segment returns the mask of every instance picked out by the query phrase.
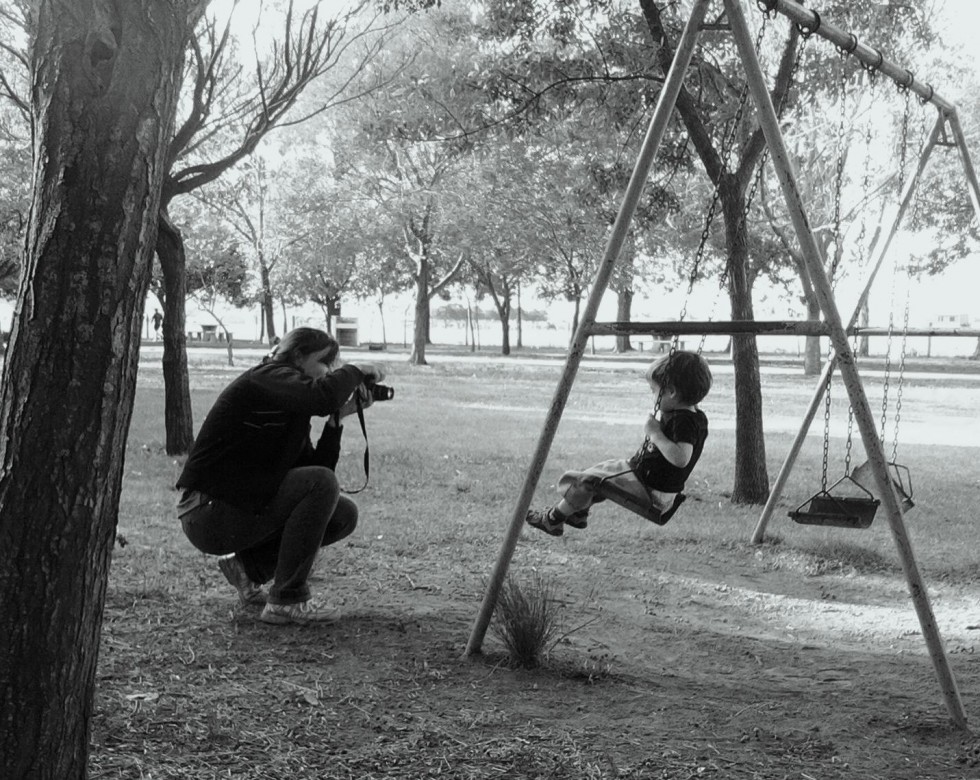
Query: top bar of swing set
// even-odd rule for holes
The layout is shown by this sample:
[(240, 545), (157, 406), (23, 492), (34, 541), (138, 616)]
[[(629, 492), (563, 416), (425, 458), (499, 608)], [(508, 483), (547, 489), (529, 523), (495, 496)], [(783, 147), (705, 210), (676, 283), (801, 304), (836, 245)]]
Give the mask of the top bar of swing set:
[(931, 85), (918, 81), (913, 72), (885, 58), (880, 50), (862, 44), (855, 35), (823, 20), (818, 12), (806, 8), (794, 0), (760, 0), (759, 6), (782, 14), (805, 30), (807, 35), (816, 35), (829, 41), (861, 62), (865, 66), (890, 78), (900, 87), (908, 90), (919, 97), (922, 102), (934, 105), (945, 115), (956, 114), (956, 106), (937, 95)]
[[(585, 326), (591, 336), (650, 335), (659, 336), (682, 335), (737, 335), (742, 334), (804, 336), (829, 336), (830, 328), (826, 322), (814, 320), (787, 320), (693, 321), (668, 320), (656, 322), (632, 322), (628, 321), (606, 322), (596, 322)], [(980, 338), (980, 329), (950, 328), (892, 328), (849, 325), (846, 329), (848, 336), (889, 336), (898, 331), (904, 336), (927, 337), (955, 337)]]

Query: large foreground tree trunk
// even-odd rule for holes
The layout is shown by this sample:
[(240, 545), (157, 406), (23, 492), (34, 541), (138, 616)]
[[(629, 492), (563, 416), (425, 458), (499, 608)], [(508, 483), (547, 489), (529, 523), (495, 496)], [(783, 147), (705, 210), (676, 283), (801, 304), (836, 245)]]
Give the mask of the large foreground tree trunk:
[(156, 234), (166, 145), (172, 135), (177, 89), (194, 8), (205, 3), (191, 0), (44, 0), (37, 5), (37, 28), (32, 50), (32, 101), (35, 160), (32, 204), (25, 246), (24, 268), (0, 395), (0, 656), (0, 777), (69, 780), (85, 777), (97, 658), (109, 563), (116, 524), (126, 442), (134, 398), (143, 310)]
[(156, 249), (160, 262), (165, 292), (164, 307), (162, 368), (165, 392), (165, 447), (167, 455), (182, 455), (188, 453), (193, 443), (193, 416), (189, 385), (189, 375), (186, 348), (186, 255), (182, 236), (178, 228), (170, 221), (165, 212), (161, 211)]

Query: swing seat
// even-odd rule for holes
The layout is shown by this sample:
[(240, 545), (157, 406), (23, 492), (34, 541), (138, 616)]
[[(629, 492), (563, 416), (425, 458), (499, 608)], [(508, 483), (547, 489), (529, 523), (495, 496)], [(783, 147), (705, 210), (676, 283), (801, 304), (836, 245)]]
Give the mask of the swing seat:
[[(899, 499), (899, 503), (903, 514), (915, 506), (913, 499), (913, 492), (909, 467), (889, 461), (887, 465), (889, 474)], [(852, 471), (852, 476), (855, 482), (874, 496), (878, 498), (876, 490), (870, 462), (865, 462)]]
[(643, 501), (616, 484), (605, 480), (600, 480), (597, 486), (595, 495), (604, 500), (608, 500), (658, 525), (665, 525), (687, 498), (684, 493), (678, 493), (675, 497), (671, 507), (662, 512), (655, 508), (648, 502)]
[[(796, 522), (800, 524), (858, 529), (865, 529), (871, 526), (880, 502), (861, 485), (846, 475), (828, 489), (820, 491), (788, 514)], [(846, 480), (850, 481), (866, 495), (836, 495), (830, 492)]]

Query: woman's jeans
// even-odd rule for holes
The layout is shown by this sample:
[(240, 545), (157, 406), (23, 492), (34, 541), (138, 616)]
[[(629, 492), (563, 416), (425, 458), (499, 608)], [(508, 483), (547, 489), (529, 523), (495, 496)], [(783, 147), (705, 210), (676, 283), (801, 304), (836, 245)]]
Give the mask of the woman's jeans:
[(305, 601), (311, 598), (307, 580), (319, 549), (347, 537), (356, 527), (358, 516), (357, 506), (351, 499), (342, 495), (334, 472), (324, 467), (310, 466), (289, 470), (272, 502), (254, 514), (223, 501), (204, 496), (202, 504), (179, 516), (184, 532), (191, 543), (202, 552), (215, 555), (236, 554), (250, 580), (260, 584), (273, 580), (267, 601), (277, 604), (291, 604)]

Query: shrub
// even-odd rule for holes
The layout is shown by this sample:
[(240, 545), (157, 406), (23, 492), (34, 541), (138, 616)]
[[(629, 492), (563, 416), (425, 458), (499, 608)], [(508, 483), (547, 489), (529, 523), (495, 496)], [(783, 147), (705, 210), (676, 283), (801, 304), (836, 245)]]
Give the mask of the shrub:
[(507, 649), (512, 666), (528, 669), (537, 667), (559, 633), (559, 605), (554, 595), (554, 586), (539, 573), (533, 573), (524, 586), (509, 576), (503, 583), (497, 602), (491, 629)]

